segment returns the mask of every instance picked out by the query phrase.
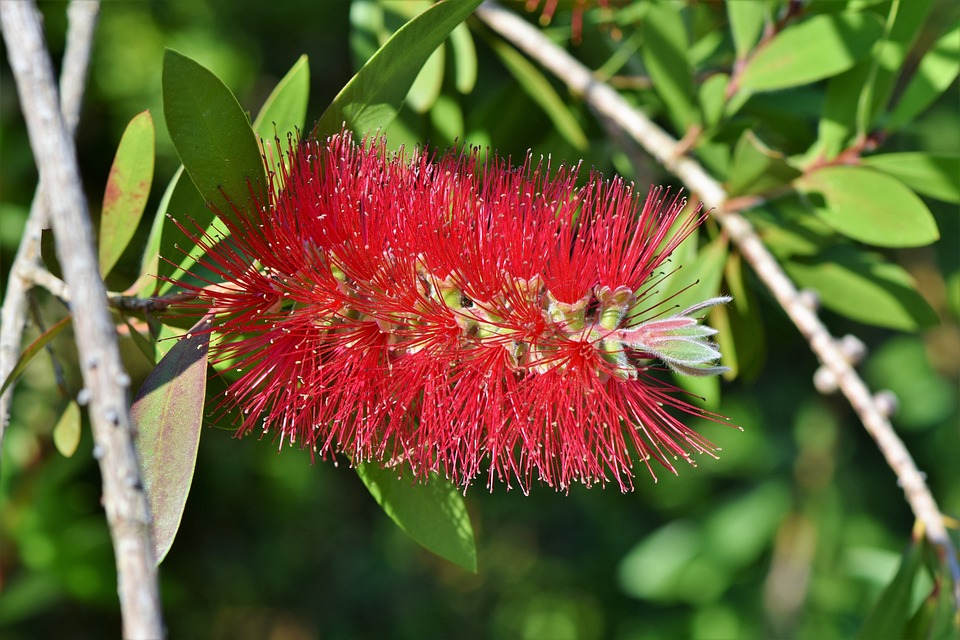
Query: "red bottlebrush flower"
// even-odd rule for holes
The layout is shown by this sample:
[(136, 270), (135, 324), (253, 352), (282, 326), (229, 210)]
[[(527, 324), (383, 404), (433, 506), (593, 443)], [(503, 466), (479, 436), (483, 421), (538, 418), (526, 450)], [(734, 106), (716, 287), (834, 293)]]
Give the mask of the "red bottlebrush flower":
[(555, 170), (528, 160), (518, 168), (497, 157), (482, 163), (476, 152), (435, 157), (417, 151), (409, 158), (386, 151), (382, 139), (356, 146), (348, 133), (321, 142), (310, 138), (291, 150), (280, 180), (271, 185), (268, 201), (230, 218), (232, 241), (216, 244), (200, 238), (209, 250), (204, 262), (225, 282), (193, 290), (214, 317), (212, 359), (231, 360), (242, 375), (229, 386), (225, 403), (243, 410), (239, 435), (261, 429), (326, 456), (345, 453), (354, 463), (375, 458), (383, 465), (406, 464), (420, 477), (434, 470), (465, 486), (486, 470), (489, 482), (518, 480), (525, 492), (535, 479), (564, 490), (574, 483), (616, 482), (624, 491), (631, 486), (633, 460), (638, 456), (652, 472), (651, 458), (673, 471), (670, 459), (713, 452), (715, 447), (672, 415), (667, 408), (717, 419), (675, 397), (675, 389), (652, 376), (653, 358), (689, 376), (722, 372), (714, 363), (721, 355), (707, 338), (716, 331), (698, 324), (694, 315), (728, 298), (715, 298), (670, 317), (641, 318), (643, 295), (672, 250), (703, 218), (696, 215), (680, 219), (686, 200), (657, 188), (642, 202), (625, 183), (591, 174), (584, 187), (577, 187), (578, 167)]

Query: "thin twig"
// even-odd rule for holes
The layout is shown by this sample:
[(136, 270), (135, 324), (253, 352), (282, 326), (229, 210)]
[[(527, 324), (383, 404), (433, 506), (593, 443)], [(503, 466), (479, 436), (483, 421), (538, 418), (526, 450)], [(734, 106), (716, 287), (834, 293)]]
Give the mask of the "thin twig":
[(160, 605), (156, 563), (151, 542), (149, 506), (142, 482), (129, 413), (129, 379), (121, 363), (116, 333), (106, 302), (106, 296), (94, 248), (93, 231), (80, 178), (75, 149), (60, 112), (51, 62), (46, 49), (39, 12), (33, 2), (0, 2), (0, 21), (10, 65), (14, 74), (31, 145), (41, 175), (58, 254), (72, 297), (74, 327), (83, 380), (90, 399), (88, 410), (95, 442), (94, 456), (99, 460), (103, 484), (103, 503), (114, 546), (124, 637), (161, 638), (164, 634)]
[[(37, 188), (14, 261), (0, 313), (0, 380), (6, 379), (19, 357), (20, 345), (28, 311), (27, 294), (30, 285), (14, 275), (18, 265), (40, 264), (40, 246), (42, 229), (47, 226), (48, 216), (41, 183)], [(60, 106), (69, 136), (73, 138), (79, 120), (86, 77), (99, 10), (99, 0), (73, 0), (67, 8), (68, 28), (60, 81), (61, 91)], [(0, 454), (2, 450), (6, 426), (9, 418), (10, 404), (15, 385), (11, 384), (0, 398)]]
[[(164, 311), (174, 304), (191, 301), (197, 298), (196, 293), (178, 293), (155, 297), (141, 298), (114, 292), (107, 292), (107, 302), (110, 307), (122, 311), (145, 312), (155, 312)], [(16, 275), (33, 286), (42, 287), (69, 306), (71, 302), (71, 297), (68, 285), (62, 280), (51, 273), (41, 265), (29, 265), (18, 265)]]
[(676, 141), (641, 112), (635, 109), (608, 85), (597, 81), (589, 69), (522, 19), (488, 1), (475, 14), (491, 28), (550, 71), (601, 115), (616, 123), (704, 201), (747, 261), (800, 331), (822, 364), (834, 374), (839, 386), (893, 471), (915, 516), (923, 523), (927, 537), (939, 550), (953, 580), (955, 598), (960, 607), (960, 563), (945, 526), (943, 516), (912, 456), (874, 400), (873, 395), (843, 353), (838, 344), (812, 308), (805, 303), (799, 292), (745, 218), (727, 207), (727, 195), (721, 185), (694, 160), (681, 154)]

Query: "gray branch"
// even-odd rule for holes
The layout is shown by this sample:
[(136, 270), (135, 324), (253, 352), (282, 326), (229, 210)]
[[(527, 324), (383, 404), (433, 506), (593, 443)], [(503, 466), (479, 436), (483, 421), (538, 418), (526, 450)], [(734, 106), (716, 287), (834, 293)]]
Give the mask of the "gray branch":
[(90, 398), (88, 409), (95, 442), (94, 455), (100, 463), (103, 486), (103, 502), (114, 546), (124, 637), (158, 638), (164, 635), (157, 581), (157, 571), (150, 538), (150, 513), (137, 459), (129, 413), (129, 379), (121, 364), (115, 330), (108, 309), (105, 289), (99, 274), (92, 228), (80, 179), (76, 153), (59, 108), (51, 63), (45, 46), (40, 15), (33, 1), (0, 2), (0, 21), (11, 68), (15, 77), (31, 145), (38, 166), (60, 260), (72, 298), (74, 325), (83, 381)]
[[(0, 380), (4, 380), (11, 372), (19, 356), (19, 349), (28, 312), (28, 292), (31, 284), (16, 276), (17, 266), (40, 264), (41, 231), (48, 223), (46, 204), (43, 198), (43, 185), (37, 187), (25, 228), (14, 261), (0, 313)], [(87, 72), (99, 10), (99, 0), (72, 0), (67, 10), (69, 23), (60, 82), (60, 107), (70, 138), (74, 136), (79, 119)], [(0, 453), (2, 449), (14, 387), (12, 383), (0, 398)]]

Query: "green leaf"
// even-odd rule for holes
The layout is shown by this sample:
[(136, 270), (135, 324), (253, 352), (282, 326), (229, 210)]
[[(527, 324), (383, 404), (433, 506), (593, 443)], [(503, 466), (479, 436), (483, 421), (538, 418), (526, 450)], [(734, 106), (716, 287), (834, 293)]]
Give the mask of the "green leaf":
[(884, 38), (875, 45), (872, 55), (868, 58), (871, 62), (871, 69), (858, 101), (856, 130), (858, 136), (864, 136), (873, 128), (878, 114), (889, 98), (894, 86), (895, 81), (902, 71), (910, 48), (927, 17), (933, 0), (894, 0), (891, 4), (888, 14)]
[(255, 134), (266, 141), (277, 136), (283, 141), (288, 133), (293, 133), (304, 128), (308, 104), (310, 84), (310, 73), (308, 56), (304, 53), (275, 87), (264, 103), (252, 126)]
[(885, 588), (876, 604), (866, 618), (856, 637), (865, 640), (877, 638), (888, 638), (903, 637), (902, 633), (912, 613), (911, 606), (914, 582), (923, 564), (922, 560), (921, 545), (912, 541), (905, 553), (899, 569), (893, 579)]
[(157, 565), (163, 560), (172, 545), (180, 524), (192, 481), (201, 431), (207, 375), (206, 367), (210, 333), (206, 330), (198, 330), (209, 321), (205, 318), (172, 347), (148, 376), (133, 401), (130, 414), (136, 430), (135, 443), (142, 468), (144, 485), (150, 504), (153, 519), (151, 533)]
[(872, 15), (864, 13), (843, 13), (816, 15), (802, 22), (791, 25), (778, 34), (748, 61), (740, 81), (741, 88), (748, 91), (771, 91), (810, 83), (842, 73), (853, 66), (862, 57), (867, 54), (875, 41), (882, 35), (883, 27)]
[[(183, 171), (182, 164), (175, 173), (165, 190), (153, 220), (141, 264), (140, 273), (141, 279), (145, 276), (155, 276), (159, 273), (162, 235), (165, 227), (166, 217), (172, 195)], [(158, 287), (158, 283), (152, 278), (144, 282), (136, 294), (142, 297), (151, 295)]]
[(699, 99), (704, 118), (705, 125), (709, 127), (717, 125), (722, 118), (725, 104), (725, 96), (730, 76), (722, 73), (710, 75), (699, 87)]
[(711, 311), (709, 324), (718, 330), (717, 339), (722, 355), (721, 364), (731, 369), (724, 377), (731, 379), (739, 377), (752, 380), (759, 376), (766, 356), (766, 342), (764, 336), (764, 329), (758, 300), (752, 289), (747, 286), (742, 259), (739, 253), (732, 252), (724, 267), (724, 280), (726, 291), (733, 299), (729, 304), (716, 306)]
[[(212, 210), (207, 208), (193, 183), (184, 172), (179, 172), (175, 178), (176, 182), (173, 188), (165, 214), (170, 216), (173, 220), (165, 218), (161, 233), (159, 253), (164, 259), (159, 262), (157, 272), (159, 276), (179, 280), (186, 278), (205, 251), (190, 237), (205, 232), (226, 236), (227, 232)], [(159, 283), (158, 295), (163, 295), (171, 291), (175, 285), (167, 281)], [(174, 220), (184, 227), (189, 233), (176, 224)]]
[(799, 176), (801, 172), (788, 164), (783, 154), (772, 150), (762, 143), (751, 129), (742, 134), (735, 147), (727, 185), (728, 193), (732, 196), (761, 193), (770, 189), (783, 186)]
[(450, 43), (453, 53), (455, 73), (455, 85), (458, 91), (463, 94), (471, 93), (476, 83), (478, 72), (477, 52), (469, 29), (464, 23), (454, 28), (450, 35)]
[(314, 135), (319, 138), (339, 132), (344, 125), (359, 134), (385, 127), (395, 118), (411, 85), (433, 51), (442, 44), (449, 34), (473, 12), (482, 0), (447, 0), (433, 6), (403, 26), (376, 52), (339, 93), (314, 127)]
[(398, 478), (398, 470), (383, 469), (371, 462), (357, 465), (357, 473), (371, 494), (387, 515), (404, 531), (426, 549), (472, 572), (476, 572), (476, 550), (473, 531), (463, 498), (455, 486), (433, 473), (426, 483), (414, 485), (408, 473)]
[(247, 207), (253, 190), (260, 202), (265, 202), (265, 172), (258, 142), (246, 114), (228, 88), (210, 71), (193, 60), (168, 48), (164, 56), (162, 80), (163, 107), (167, 126), (181, 162), (206, 203), (226, 218), (237, 221)]
[(785, 269), (800, 287), (814, 289), (825, 307), (852, 319), (868, 324), (907, 331), (938, 324), (938, 316), (916, 290), (913, 279), (905, 270), (877, 254), (863, 251), (848, 245), (837, 245), (813, 257), (794, 257), (784, 263)]
[(81, 436), (81, 413), (79, 405), (75, 400), (71, 400), (67, 405), (53, 430), (52, 436), (54, 444), (59, 453), (65, 457), (72, 457), (78, 448)]
[(13, 382), (22, 374), (33, 359), (42, 351), (45, 346), (65, 328), (71, 324), (72, 320), (72, 316), (67, 316), (51, 327), (44, 332), (37, 338), (23, 351), (10, 373), (0, 386), (0, 395), (2, 395)]
[(527, 95), (542, 108), (560, 134), (575, 148), (581, 151), (586, 150), (589, 144), (586, 135), (570, 111), (567, 105), (543, 74), (519, 52), (504, 41), (491, 39), (488, 43), (513, 76)]
[(308, 58), (304, 53), (271, 92), (253, 123), (254, 132), (260, 139), (267, 165), (268, 175), (273, 177), (278, 190), (283, 188), (280, 166), (286, 152), (288, 136), (299, 136), (304, 129), (310, 89), (310, 74)]
[(681, 133), (700, 121), (696, 103), (691, 67), (687, 54), (690, 44), (682, 14), (669, 5), (651, 4), (646, 13), (643, 24), (644, 43), (641, 51), (643, 61), (657, 93), (665, 103), (670, 118)]
[(923, 201), (907, 187), (892, 177), (867, 168), (843, 166), (831, 166), (809, 173), (794, 182), (798, 190), (805, 193), (820, 193), (826, 201), (826, 207), (815, 207), (817, 215), (837, 231), (853, 239), (882, 247), (911, 247), (929, 244), (940, 238), (935, 220)]
[(889, 131), (897, 129), (910, 122), (934, 102), (954, 81), (960, 73), (960, 22), (942, 36), (922, 58), (913, 77), (885, 123), (885, 128)]
[(100, 273), (105, 278), (117, 262), (132, 238), (138, 226), (149, 196), (154, 168), (155, 142), (154, 126), (149, 111), (144, 111), (133, 118), (127, 126), (121, 139), (107, 180), (102, 209), (98, 244)]
[[(725, 237), (719, 236), (697, 251), (696, 246), (697, 238), (692, 236), (684, 241), (672, 255), (668, 263), (661, 267), (662, 271), (669, 272), (657, 286), (656, 290), (638, 302), (637, 310), (651, 308), (655, 305), (669, 305), (670, 309), (682, 310), (713, 297), (717, 294), (723, 274), (723, 266), (728, 254), (728, 242)], [(657, 311), (669, 315), (666, 306), (658, 307)]]
[(944, 155), (915, 152), (881, 154), (862, 158), (861, 164), (891, 175), (919, 193), (948, 202), (960, 203), (960, 155)]
[(763, 27), (766, 8), (765, 2), (754, 0), (752, 1), (730, 1), (725, 3), (736, 53), (737, 59), (744, 59), (755, 45), (759, 37)]

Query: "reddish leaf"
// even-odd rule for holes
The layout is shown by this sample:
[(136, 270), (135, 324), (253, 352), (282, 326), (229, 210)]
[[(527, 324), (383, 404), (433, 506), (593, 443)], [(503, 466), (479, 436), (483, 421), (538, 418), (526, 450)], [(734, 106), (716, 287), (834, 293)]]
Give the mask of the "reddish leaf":
[(122, 137), (108, 179), (105, 191), (100, 224), (99, 247), (99, 262), (101, 274), (105, 277), (115, 265), (132, 238), (138, 226), (149, 196), (154, 168), (154, 127), (149, 111), (144, 111), (132, 119)]
[(171, 547), (180, 523), (194, 473), (202, 421), (206, 381), (206, 360), (209, 343), (209, 332), (194, 332), (209, 321), (205, 318), (171, 348), (149, 375), (134, 400), (131, 413), (136, 430), (136, 444), (142, 468), (144, 486), (149, 498), (153, 519), (153, 539), (155, 556), (159, 565)]

